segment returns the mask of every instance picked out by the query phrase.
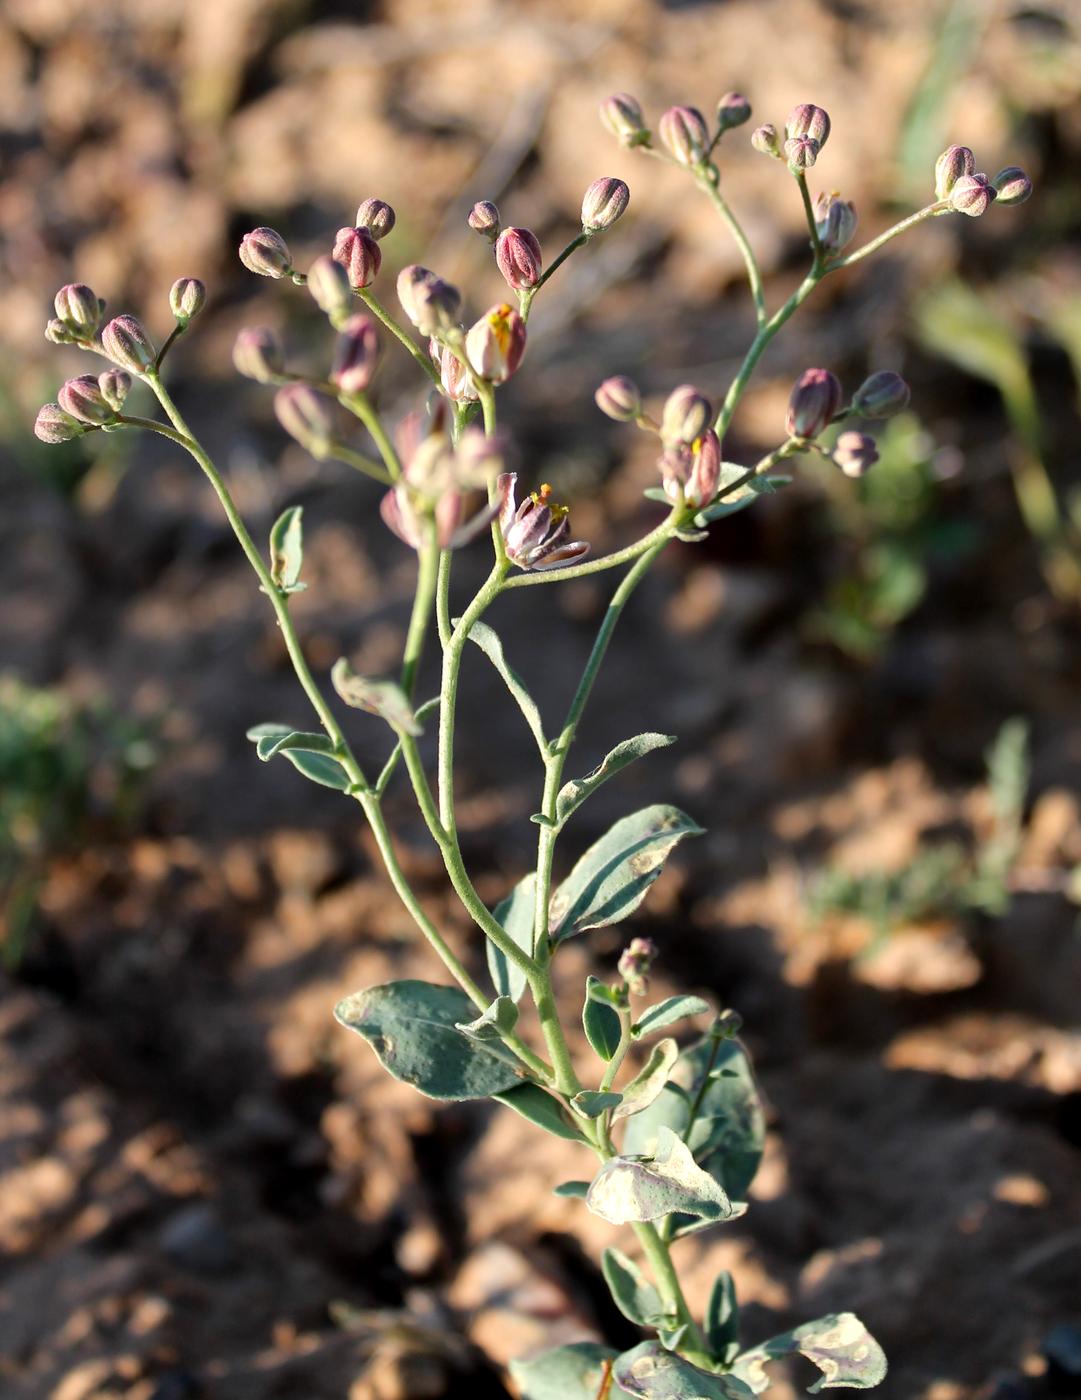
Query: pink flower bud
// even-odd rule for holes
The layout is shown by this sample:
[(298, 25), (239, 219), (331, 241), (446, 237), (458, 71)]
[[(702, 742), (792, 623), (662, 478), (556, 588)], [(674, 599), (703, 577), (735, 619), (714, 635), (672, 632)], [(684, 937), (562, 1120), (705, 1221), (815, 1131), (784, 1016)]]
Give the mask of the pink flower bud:
[(907, 407), (910, 397), (910, 388), (901, 376), (891, 371), (880, 371), (868, 377), (853, 396), (851, 405), (854, 412), (865, 418), (886, 418), (902, 411)]
[(996, 191), (983, 173), (962, 175), (953, 185), (948, 197), (951, 210), (972, 217), (978, 217), (985, 213), (997, 196)]
[(154, 347), (146, 331), (137, 319), (129, 315), (122, 315), (108, 322), (101, 332), (102, 346), (107, 356), (121, 367), (137, 374), (141, 374), (153, 368), (156, 356)]
[(521, 315), (505, 302), (488, 310), (467, 333), (465, 347), (470, 366), (479, 377), (490, 382), (501, 383), (511, 376), (519, 366), (526, 344), (526, 327)]
[(858, 478), (866, 474), (878, 459), (879, 455), (874, 440), (865, 434), (852, 430), (841, 433), (831, 454), (834, 461), (849, 478)]
[(651, 939), (635, 937), (621, 954), (618, 961), (618, 972), (632, 994), (642, 996), (648, 992), (648, 978), (659, 951), (656, 944)]
[(781, 146), (779, 137), (776, 127), (770, 123), (759, 125), (752, 133), (751, 140), (752, 147), (757, 151), (775, 158), (781, 158)]
[(242, 376), (263, 384), (274, 382), (284, 371), (284, 355), (281, 345), (274, 333), (267, 327), (244, 328), (238, 333), (233, 350), (233, 362), (236, 369)]
[(509, 286), (515, 290), (529, 289), (536, 285), (540, 278), (542, 266), (542, 252), (538, 239), (529, 229), (510, 227), (503, 230), (498, 236), (495, 243), (495, 253), (498, 266)]
[(818, 142), (808, 137), (794, 137), (786, 140), (784, 144), (784, 153), (790, 170), (794, 172), (800, 172), (813, 167), (816, 162), (820, 147)]
[(336, 235), (333, 251), (333, 258), (345, 267), (351, 287), (358, 289), (369, 286), (380, 270), (382, 254), (376, 241), (368, 228), (342, 228)]
[(627, 376), (614, 376), (604, 380), (595, 393), (595, 402), (604, 414), (618, 422), (634, 421), (641, 412), (641, 399), (637, 385)]
[(806, 138), (814, 141), (819, 149), (825, 146), (830, 133), (831, 125), (828, 113), (822, 108), (810, 103), (797, 105), (790, 113), (785, 124), (785, 134), (787, 139), (797, 139)]
[(584, 196), (581, 213), (583, 230), (590, 234), (609, 229), (623, 214), (629, 205), (630, 191), (625, 182), (615, 177), (601, 177), (592, 183)]
[(1032, 182), (1025, 172), (1018, 167), (1006, 167), (995, 176), (992, 184), (997, 193), (997, 201), (1000, 205), (1011, 206), (1023, 203), (1030, 197), (1033, 189)]
[(307, 272), (307, 289), (319, 308), (333, 321), (347, 317), (353, 306), (353, 295), (349, 274), (341, 262), (328, 255), (323, 255), (315, 260)]
[(63, 410), (82, 423), (97, 426), (111, 421), (117, 415), (103, 394), (96, 377), (86, 374), (66, 381), (58, 392), (58, 401)]
[(616, 93), (606, 99), (599, 109), (602, 123), (626, 148), (649, 143), (650, 133), (646, 125), (642, 108), (636, 98), (626, 93)]
[(462, 297), (457, 289), (433, 272), (415, 263), (403, 268), (397, 279), (396, 287), (398, 298), (409, 320), (424, 336), (454, 327)]
[(266, 227), (259, 227), (244, 235), (239, 246), (239, 257), (244, 266), (254, 273), (275, 279), (283, 278), (291, 272), (292, 260), (289, 248), (282, 236), (273, 229)]
[(79, 338), (79, 333), (75, 332), (66, 324), (58, 318), (53, 318), (48, 321), (45, 332), (45, 338), (52, 344), (71, 344)]
[(697, 509), (702, 509), (712, 501), (718, 489), (722, 462), (720, 441), (713, 429), (707, 429), (692, 445), (692, 465), (684, 490), (684, 498), (687, 504)]
[(814, 202), (814, 213), (818, 238), (827, 253), (838, 253), (852, 240), (857, 224), (857, 214), (853, 204), (842, 199), (835, 193), (819, 193)]
[(662, 413), (661, 435), (666, 444), (691, 444), (704, 432), (711, 422), (713, 415), (711, 403), (692, 385), (682, 385), (673, 390), (666, 400)]
[(829, 370), (813, 368), (804, 371), (794, 386), (790, 396), (786, 422), (787, 431), (790, 436), (805, 439), (817, 437), (832, 420), (841, 407), (842, 389), (837, 378)]
[(432, 337), (429, 343), (429, 355), (439, 371), (441, 386), (449, 398), (456, 402), (468, 402), (477, 401), (478, 395), (474, 382), (468, 368), (454, 353), (450, 348)]
[(969, 148), (957, 145), (951, 145), (937, 158), (935, 166), (935, 193), (938, 200), (947, 199), (957, 181), (963, 176), (975, 174), (975, 157)]
[(492, 242), (498, 237), (500, 230), (500, 216), (497, 206), (491, 201), (478, 201), (472, 208), (468, 217), (469, 228)]
[(667, 110), (660, 118), (658, 128), (660, 139), (677, 163), (689, 168), (699, 165), (704, 159), (710, 143), (708, 127), (700, 111), (691, 106), (676, 106)]
[(345, 322), (337, 339), (330, 378), (345, 395), (365, 392), (370, 385), (378, 361), (379, 343), (375, 322), (365, 314), (354, 314)]
[(87, 339), (95, 334), (101, 321), (102, 307), (98, 298), (91, 288), (83, 284), (67, 284), (56, 293), (54, 303), (57, 318), (65, 328), (80, 338)]
[(277, 390), (274, 401), (275, 414), (284, 430), (316, 458), (321, 459), (329, 455), (334, 443), (333, 423), (325, 400), (308, 385), (292, 384)]
[(48, 403), (39, 409), (34, 426), (34, 434), (42, 442), (52, 445), (64, 443), (82, 435), (88, 428), (62, 409), (58, 403)]
[(745, 124), (751, 116), (751, 104), (743, 94), (736, 92), (728, 92), (718, 101), (717, 114), (718, 129), (722, 133)]
[(368, 230), (377, 241), (388, 235), (394, 228), (396, 221), (395, 211), (387, 202), (370, 196), (359, 205), (356, 215), (356, 226)]
[(127, 372), (117, 369), (107, 369), (98, 376), (98, 385), (105, 400), (115, 411), (120, 412), (132, 386), (132, 378)]
[(177, 322), (185, 325), (200, 312), (205, 304), (207, 294), (205, 284), (198, 279), (190, 277), (182, 277), (175, 282), (170, 291), (170, 308)]

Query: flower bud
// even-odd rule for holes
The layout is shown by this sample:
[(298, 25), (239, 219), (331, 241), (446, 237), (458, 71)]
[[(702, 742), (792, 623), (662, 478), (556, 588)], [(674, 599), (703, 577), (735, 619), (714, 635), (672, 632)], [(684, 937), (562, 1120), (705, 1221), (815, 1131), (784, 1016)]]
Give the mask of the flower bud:
[(823, 249), (829, 253), (838, 253), (852, 240), (857, 224), (857, 214), (853, 204), (840, 198), (836, 192), (827, 194), (823, 192), (816, 196), (814, 203), (814, 213), (817, 233)]
[(868, 377), (853, 396), (851, 404), (852, 410), (861, 417), (872, 418), (886, 418), (902, 411), (908, 404), (910, 396), (909, 386), (901, 376), (892, 371), (880, 371)]
[(34, 427), (34, 434), (40, 441), (52, 445), (60, 444), (71, 440), (88, 431), (87, 427), (62, 409), (58, 403), (48, 403), (40, 408), (36, 417)]
[(521, 315), (505, 302), (488, 310), (467, 333), (465, 345), (470, 367), (481, 378), (490, 382), (501, 383), (511, 376), (519, 366), (526, 344), (526, 327)]
[(720, 479), (721, 465), (721, 445), (716, 433), (711, 429), (706, 429), (692, 446), (692, 466), (684, 490), (684, 501), (696, 509), (702, 509), (711, 502), (717, 491)]
[(752, 133), (751, 140), (752, 147), (757, 151), (775, 158), (781, 158), (781, 147), (778, 133), (776, 127), (770, 123), (759, 125)]
[(935, 191), (937, 200), (944, 200), (949, 196), (955, 184), (962, 176), (975, 174), (975, 156), (969, 148), (958, 145), (951, 145), (939, 156), (935, 164)]
[(233, 364), (240, 375), (260, 383), (271, 383), (284, 372), (284, 357), (282, 348), (275, 334), (267, 327), (243, 328), (238, 334), (233, 349)]
[(490, 242), (494, 242), (500, 231), (500, 215), (497, 207), (493, 202), (484, 200), (475, 203), (468, 217), (469, 228), (486, 238)]
[(80, 338), (87, 339), (95, 335), (101, 320), (102, 308), (98, 298), (89, 286), (82, 284), (67, 284), (56, 293), (54, 303), (57, 318), (65, 328)]
[(628, 207), (630, 192), (625, 182), (615, 177), (601, 177), (593, 182), (587, 190), (583, 200), (581, 213), (583, 230), (590, 234), (608, 229), (621, 217)]
[(279, 422), (288, 434), (315, 457), (321, 459), (329, 455), (334, 441), (333, 424), (326, 402), (315, 390), (306, 385), (292, 384), (277, 390), (274, 401), (275, 412)]
[(121, 315), (108, 322), (101, 332), (102, 346), (107, 356), (121, 367), (139, 375), (154, 367), (156, 355), (154, 347), (146, 331), (137, 319), (129, 315)]
[(641, 411), (641, 399), (637, 385), (627, 376), (614, 376), (604, 380), (595, 393), (595, 402), (603, 413), (618, 422), (627, 422), (634, 421)]
[(356, 215), (356, 227), (368, 230), (374, 239), (381, 240), (393, 230), (396, 222), (396, 215), (394, 210), (387, 202), (370, 196), (359, 205)]
[(477, 400), (478, 396), (474, 382), (468, 368), (449, 347), (432, 337), (429, 343), (429, 355), (439, 371), (441, 386), (449, 398), (456, 402), (472, 402)]
[(751, 104), (743, 94), (735, 92), (728, 92), (718, 101), (717, 114), (718, 129), (722, 133), (745, 124), (751, 116)]
[(790, 170), (795, 173), (800, 172), (813, 167), (816, 162), (820, 147), (818, 142), (808, 137), (794, 137), (786, 140), (784, 144), (784, 153)]
[(347, 228), (338, 230), (333, 249), (333, 258), (345, 267), (351, 287), (359, 289), (370, 285), (380, 270), (382, 254), (375, 239), (367, 228)]
[(354, 314), (345, 322), (337, 339), (330, 378), (344, 394), (356, 394), (365, 392), (370, 384), (378, 361), (379, 343), (375, 322), (365, 314)]
[(985, 213), (997, 196), (996, 191), (983, 173), (963, 175), (954, 183), (948, 197), (950, 210), (972, 217), (978, 217)]
[(170, 306), (173, 316), (179, 324), (185, 325), (201, 311), (206, 301), (206, 287), (201, 280), (190, 277), (182, 277), (175, 282), (170, 291)]
[(115, 411), (103, 394), (96, 377), (88, 374), (65, 381), (57, 395), (60, 406), (65, 412), (82, 423), (97, 426), (111, 421), (115, 416)]
[(495, 242), (496, 261), (502, 274), (510, 287), (515, 290), (529, 289), (536, 285), (541, 275), (542, 261), (541, 247), (535, 235), (529, 229), (510, 227), (501, 232)]
[(866, 474), (878, 459), (879, 455), (874, 440), (865, 434), (850, 430), (840, 434), (831, 454), (834, 461), (849, 478), (858, 478)]
[(997, 201), (1000, 205), (1011, 206), (1023, 203), (1032, 195), (1032, 182), (1025, 172), (1018, 167), (1006, 167), (994, 177), (992, 184), (997, 194)]
[(57, 318), (53, 318), (48, 321), (45, 332), (45, 338), (52, 344), (71, 344), (78, 338), (77, 333), (71, 330), (69, 326)]
[(825, 146), (830, 133), (831, 125), (828, 113), (822, 108), (810, 103), (797, 105), (790, 113), (785, 124), (785, 134), (788, 139), (809, 139), (814, 141), (819, 149)]
[(396, 289), (399, 300), (409, 320), (422, 334), (427, 335), (453, 327), (462, 298), (457, 289), (433, 272), (418, 264), (404, 267), (397, 277)]
[(790, 395), (786, 424), (788, 434), (796, 438), (813, 439), (833, 420), (841, 405), (842, 389), (839, 380), (829, 370), (813, 368), (805, 371), (797, 381)]
[(353, 296), (349, 275), (342, 263), (327, 254), (315, 259), (307, 274), (307, 289), (318, 306), (333, 322), (348, 315), (353, 305)]
[(97, 382), (104, 399), (111, 408), (118, 412), (122, 409), (124, 403), (132, 386), (132, 378), (126, 371), (115, 369), (107, 369), (98, 376)]
[(694, 386), (684, 385), (676, 388), (667, 398), (662, 412), (661, 435), (664, 442), (691, 444), (703, 433), (710, 424), (713, 415), (711, 403)]
[(618, 962), (618, 972), (632, 994), (643, 997), (648, 990), (648, 979), (653, 963), (658, 955), (658, 947), (651, 939), (635, 937), (620, 955)]
[(244, 266), (254, 273), (278, 280), (288, 275), (292, 268), (292, 260), (289, 248), (282, 236), (273, 229), (266, 227), (259, 227), (244, 235), (239, 246), (239, 257)]
[(626, 93), (616, 93), (607, 98), (599, 109), (602, 123), (626, 148), (649, 143), (650, 133), (646, 125), (642, 108), (636, 98)]
[(469, 489), (482, 487), (494, 479), (503, 470), (508, 451), (507, 441), (499, 434), (489, 435), (478, 425), (474, 424), (464, 430), (455, 449), (456, 467), (456, 476), (460, 485)]
[(702, 114), (695, 108), (688, 106), (676, 106), (667, 110), (660, 118), (658, 128), (660, 139), (677, 163), (692, 169), (703, 161), (710, 144), (709, 132)]

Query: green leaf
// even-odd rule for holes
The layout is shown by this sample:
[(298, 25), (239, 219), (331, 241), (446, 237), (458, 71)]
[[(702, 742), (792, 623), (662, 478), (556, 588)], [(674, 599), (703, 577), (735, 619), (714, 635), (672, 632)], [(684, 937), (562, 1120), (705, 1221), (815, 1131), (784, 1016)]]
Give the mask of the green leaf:
[(257, 754), (264, 761), (279, 753), (289, 760), (303, 775), (320, 784), (342, 791), (348, 790), (352, 784), (341, 763), (329, 756), (334, 747), (326, 736), (295, 731), (291, 726), (265, 722), (246, 731), (248, 739), (256, 743)]
[(285, 734), (269, 734), (258, 738), (256, 745), (257, 756), (263, 761), (267, 761), (279, 753), (295, 750), (333, 755), (335, 750), (334, 744), (326, 735), (299, 731), (291, 731)]
[(656, 749), (668, 746), (675, 742), (675, 736), (647, 732), (622, 742), (608, 753), (600, 765), (583, 778), (569, 781), (559, 790), (556, 800), (556, 818), (555, 829), (560, 830), (573, 812), (606, 781), (635, 760)]
[(710, 1011), (710, 1004), (701, 998), (691, 995), (675, 995), (648, 1008), (632, 1027), (632, 1035), (637, 1039), (654, 1033), (686, 1017), (703, 1014)]
[(601, 1256), (602, 1271), (615, 1305), (626, 1318), (640, 1326), (654, 1327), (664, 1320), (664, 1305), (656, 1289), (650, 1284), (636, 1264), (616, 1248), (606, 1248)]
[(520, 1082), (516, 1062), (502, 1046), (474, 1041), (457, 1030), (457, 1024), (470, 1019), (475, 1006), (460, 988), (434, 985), (418, 980), (404, 980), (363, 990), (339, 1002), (334, 1013), (339, 1022), (368, 1040), (384, 1067), (394, 1076), (434, 1099), (455, 1100), (483, 1098), (509, 1089)]
[(410, 702), (398, 684), (390, 680), (375, 680), (363, 677), (355, 673), (346, 658), (339, 658), (331, 672), (331, 681), (340, 698), (348, 705), (378, 716), (386, 721), (396, 733), (417, 736), (424, 732), (417, 721)]
[(287, 509), (278, 517), (270, 532), (270, 563), (272, 580), (284, 593), (294, 593), (306, 587), (298, 581), (303, 559), (302, 507), (295, 506)]
[(550, 911), (551, 926), (555, 937), (561, 940), (591, 928), (614, 924), (628, 917), (637, 908), (660, 873), (668, 854), (685, 836), (702, 834), (704, 830), (678, 809), (665, 805), (656, 805), (641, 810), (617, 822), (608, 832), (588, 849), (553, 895)]
[(523, 1083), (514, 1088), (495, 1093), (491, 1096), (531, 1122), (552, 1134), (576, 1142), (588, 1141), (580, 1129), (574, 1125), (557, 1100), (537, 1085), (530, 1083)]
[(613, 1122), (642, 1112), (660, 1095), (679, 1054), (679, 1049), (675, 1039), (665, 1038), (653, 1047), (644, 1066), (637, 1076), (623, 1088), (622, 1101), (613, 1114)]
[(725, 1271), (719, 1274), (713, 1286), (707, 1305), (705, 1317), (705, 1335), (711, 1353), (725, 1365), (730, 1365), (739, 1352), (739, 1309), (732, 1275)]
[(672, 501), (665, 492), (662, 487), (651, 487), (644, 489), (643, 494), (645, 498), (656, 501), (671, 507)]
[[(630, 1395), (648, 1400), (751, 1400), (753, 1393), (743, 1381), (732, 1375), (716, 1375), (702, 1370), (679, 1356), (666, 1351), (660, 1342), (645, 1342), (618, 1357), (614, 1366), (616, 1381)], [(548, 1400), (547, 1396), (537, 1400)]]
[(621, 1102), (622, 1096), (619, 1092), (583, 1090), (576, 1094), (571, 1101), (572, 1106), (584, 1116), (592, 1119), (597, 1117), (608, 1109), (616, 1107)]
[(553, 1187), (553, 1194), (565, 1198), (585, 1199), (588, 1193), (590, 1182), (580, 1180), (569, 1180)]
[(590, 1187), (586, 1202), (591, 1211), (613, 1224), (651, 1221), (676, 1212), (711, 1221), (729, 1219), (734, 1212), (726, 1193), (714, 1179), (698, 1167), (685, 1144), (667, 1128), (658, 1131), (656, 1153), (650, 1158), (619, 1156), (606, 1161)]
[(626, 1393), (614, 1382), (603, 1391), (608, 1374), (617, 1354), (614, 1349), (591, 1342), (579, 1342), (558, 1347), (526, 1361), (511, 1361), (510, 1372), (515, 1386), (522, 1400), (596, 1400), (603, 1394), (606, 1400), (615, 1400)]
[[(508, 897), (495, 908), (492, 915), (516, 945), (529, 955), (533, 953), (536, 872), (531, 872), (518, 882)], [(509, 961), (490, 939), (485, 945), (490, 975), (497, 994), (517, 1002), (521, 997), (526, 985), (526, 975), (517, 965)]]
[(548, 747), (539, 710), (522, 679), (507, 662), (501, 640), (494, 630), (486, 624), (478, 621), (473, 623), (468, 636), (486, 655), (504, 682), (517, 704), (543, 755), (547, 756)]
[(827, 1388), (849, 1388), (868, 1389), (878, 1385), (887, 1375), (887, 1360), (880, 1346), (854, 1314), (848, 1312), (820, 1318), (771, 1339), (741, 1354), (733, 1365), (733, 1374), (745, 1381), (755, 1395), (762, 1393), (770, 1384), (763, 1366), (769, 1361), (800, 1353), (818, 1367), (823, 1376), (808, 1391), (814, 1393)]
[(587, 1040), (597, 1055), (607, 1061), (611, 1060), (621, 1040), (621, 1024), (620, 1015), (606, 999), (602, 1000), (593, 994), (596, 987), (603, 988), (606, 993), (609, 989), (597, 978), (591, 975), (587, 980), (586, 999), (583, 1006), (582, 1020)]
[(457, 1023), (457, 1029), (470, 1038), (481, 1041), (497, 1041), (513, 1031), (518, 1021), (519, 1013), (516, 1005), (509, 997), (499, 996), (479, 1017), (467, 1023)]

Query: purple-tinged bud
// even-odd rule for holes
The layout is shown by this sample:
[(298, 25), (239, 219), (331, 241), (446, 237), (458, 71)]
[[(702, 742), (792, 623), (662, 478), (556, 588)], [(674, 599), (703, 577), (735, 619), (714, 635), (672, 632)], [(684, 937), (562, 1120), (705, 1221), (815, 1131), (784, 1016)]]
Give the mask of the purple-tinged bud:
[(963, 175), (955, 182), (948, 197), (949, 206), (952, 211), (964, 214), (970, 217), (978, 217), (985, 213), (997, 196), (997, 192), (983, 173)]
[(794, 172), (801, 172), (814, 166), (820, 149), (819, 143), (812, 138), (806, 137), (794, 137), (786, 140), (784, 144), (784, 153), (790, 170)]
[(447, 345), (443, 344), (433, 336), (429, 343), (429, 355), (439, 371), (441, 386), (449, 398), (456, 402), (475, 402), (478, 397), (476, 387), (468, 368)]
[(457, 289), (433, 272), (421, 265), (413, 264), (402, 269), (397, 278), (396, 289), (399, 300), (409, 320), (425, 336), (454, 327), (462, 296)]
[(495, 254), (498, 267), (510, 287), (519, 291), (534, 287), (540, 279), (542, 264), (542, 253), (539, 241), (531, 231), (524, 228), (510, 227), (503, 230), (498, 236), (495, 243)]
[(511, 376), (518, 367), (525, 350), (527, 336), (525, 323), (520, 315), (509, 305), (504, 303), (489, 309), (471, 328), (466, 336), (465, 347), (470, 366), (479, 377), (490, 382), (501, 383)]
[(626, 93), (617, 93), (608, 97), (599, 108), (602, 124), (627, 148), (649, 143), (650, 133), (646, 125), (642, 107), (635, 97)]
[(693, 385), (682, 385), (673, 390), (664, 404), (661, 423), (661, 436), (666, 444), (691, 444), (707, 429), (713, 417), (712, 405)]
[(975, 174), (975, 156), (969, 148), (958, 145), (951, 145), (937, 159), (935, 165), (935, 193), (938, 200), (947, 199), (956, 183), (962, 176)]
[(743, 94), (736, 92), (728, 92), (718, 101), (717, 112), (718, 129), (722, 133), (745, 124), (750, 118), (752, 110), (750, 102)]
[(704, 118), (698, 109), (688, 106), (676, 106), (667, 110), (660, 118), (658, 128), (660, 139), (677, 163), (689, 168), (697, 166), (704, 160), (710, 144), (709, 131)]
[(34, 427), (34, 434), (40, 441), (52, 445), (64, 443), (82, 435), (89, 430), (86, 425), (80, 422), (66, 412), (56, 403), (48, 403), (40, 408), (36, 417)]
[(782, 155), (780, 139), (776, 127), (770, 123), (759, 125), (753, 132), (751, 138), (752, 147), (757, 151), (775, 158), (780, 159)]
[(499, 211), (495, 203), (485, 200), (476, 202), (472, 208), (468, 217), (469, 227), (475, 232), (486, 238), (490, 242), (494, 242), (499, 235), (501, 225)]
[(612, 376), (603, 381), (595, 393), (595, 402), (602, 412), (617, 422), (633, 422), (641, 413), (641, 399), (637, 385), (627, 376)]
[(901, 412), (907, 407), (910, 397), (910, 389), (904, 378), (892, 371), (880, 371), (869, 376), (854, 394), (851, 403), (852, 410), (861, 417), (872, 418), (887, 418)]
[(173, 316), (179, 324), (185, 325), (199, 313), (205, 304), (207, 294), (205, 285), (201, 280), (190, 277), (182, 277), (175, 282), (170, 291), (170, 306)]
[(814, 216), (819, 240), (824, 250), (829, 253), (838, 253), (852, 240), (857, 224), (857, 214), (853, 204), (840, 198), (836, 192), (827, 194), (823, 192), (816, 196), (814, 203)]
[(690, 473), (684, 489), (684, 498), (687, 504), (701, 510), (713, 500), (719, 485), (722, 461), (720, 440), (712, 429), (707, 429), (692, 445), (693, 460)]
[(45, 337), (51, 344), (72, 344), (78, 339), (78, 334), (58, 318), (53, 318), (48, 321), (45, 332)]
[(363, 314), (354, 314), (345, 322), (337, 339), (330, 378), (343, 394), (359, 394), (367, 390), (374, 374), (379, 355), (379, 342), (375, 321)]
[(615, 177), (601, 177), (594, 181), (588, 188), (584, 197), (581, 212), (583, 229), (588, 235), (608, 229), (623, 215), (629, 205), (630, 191), (625, 182)]
[(803, 372), (791, 391), (786, 421), (787, 432), (790, 436), (803, 439), (814, 439), (832, 420), (841, 407), (842, 389), (837, 377), (825, 369), (812, 368)]
[(826, 144), (831, 130), (829, 114), (822, 108), (810, 103), (797, 105), (790, 113), (785, 124), (785, 134), (787, 139), (797, 139), (806, 138), (814, 141), (820, 150)]
[(95, 376), (85, 375), (68, 380), (60, 388), (57, 396), (61, 409), (82, 423), (97, 426), (111, 421), (115, 416), (115, 411), (106, 399)]
[(282, 347), (274, 333), (267, 327), (243, 328), (238, 334), (233, 349), (233, 362), (236, 369), (242, 376), (264, 384), (274, 382), (284, 371), (284, 355)]
[(456, 465), (456, 475), (462, 487), (471, 488), (483, 486), (495, 479), (503, 469), (508, 452), (508, 444), (500, 434), (489, 435), (478, 425), (474, 424), (464, 430), (455, 449)]
[(146, 331), (137, 319), (129, 315), (121, 315), (108, 322), (101, 332), (102, 346), (107, 356), (122, 368), (140, 375), (154, 367), (156, 356), (155, 349)]
[(856, 479), (866, 474), (878, 459), (879, 455), (874, 440), (866, 434), (851, 430), (842, 433), (838, 438), (831, 454), (832, 458), (846, 476)]
[(361, 202), (356, 213), (356, 227), (367, 229), (377, 241), (388, 235), (394, 228), (396, 221), (395, 211), (387, 202), (374, 197), (370, 197)]
[(89, 339), (96, 333), (102, 317), (102, 305), (93, 290), (84, 284), (67, 284), (56, 293), (54, 303), (57, 318), (65, 328), (80, 338)]
[(108, 369), (99, 374), (97, 382), (100, 390), (106, 402), (117, 412), (121, 410), (132, 386), (132, 377), (125, 371), (117, 369)]
[(1006, 167), (994, 177), (992, 184), (997, 193), (997, 204), (1011, 206), (1023, 203), (1031, 196), (1033, 187), (1031, 180), (1023, 170), (1018, 167)]
[(289, 435), (316, 458), (321, 459), (329, 455), (334, 443), (334, 431), (332, 419), (325, 399), (308, 385), (292, 384), (277, 390), (274, 401), (274, 409), (279, 422)]
[(315, 259), (307, 274), (307, 289), (318, 306), (333, 322), (349, 315), (353, 305), (353, 295), (349, 274), (343, 264), (327, 254)]
[(286, 277), (292, 271), (292, 258), (287, 243), (276, 230), (266, 227), (259, 227), (244, 235), (239, 246), (239, 257), (244, 266), (254, 273), (275, 279)]
[(358, 289), (369, 286), (380, 270), (382, 256), (376, 240), (368, 228), (341, 228), (336, 235), (333, 251), (333, 258), (344, 266), (351, 286)]
[(648, 978), (653, 964), (658, 955), (657, 945), (651, 939), (635, 937), (620, 955), (618, 962), (618, 972), (632, 994), (638, 996), (644, 996), (648, 990)]

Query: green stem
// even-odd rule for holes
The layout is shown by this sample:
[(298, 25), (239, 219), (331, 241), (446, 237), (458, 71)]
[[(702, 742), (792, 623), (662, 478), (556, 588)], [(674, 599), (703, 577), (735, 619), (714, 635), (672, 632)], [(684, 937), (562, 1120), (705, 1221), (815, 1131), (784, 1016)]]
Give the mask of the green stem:
[(359, 472), (384, 485), (392, 485), (392, 478), (386, 470), (373, 460), (341, 443), (335, 442), (329, 455), (334, 459), (351, 466)]
[(365, 393), (356, 394), (339, 394), (339, 401), (362, 422), (375, 443), (384, 462), (390, 481), (397, 481), (402, 475), (401, 462), (378, 414)]
[(436, 386), (441, 389), (439, 373), (429, 357), (413, 340), (401, 325), (395, 320), (372, 292), (365, 288), (356, 290), (356, 294), (394, 337), (401, 343)]
[(646, 535), (620, 550), (583, 563), (541, 572), (526, 572), (509, 577), (503, 587), (509, 589), (554, 583), (599, 573), (635, 560), (659, 543), (667, 542), (673, 532), (671, 515)]
[(155, 432), (167, 438), (185, 448), (190, 453), (193, 447), (193, 440), (171, 427), (156, 420), (143, 417), (119, 414), (116, 421), (123, 425)]
[(818, 230), (811, 198), (805, 173), (801, 171), (796, 171), (795, 176), (800, 191), (812, 247), (814, 268), (819, 268), (823, 261), (823, 248)]
[(579, 248), (585, 245), (592, 235), (583, 229), (578, 235), (568, 243), (542, 273), (537, 282), (530, 288), (522, 289), (519, 293), (519, 307), (523, 321), (528, 319), (534, 297), (562, 264)]
[(437, 629), (441, 646), (445, 649), (449, 643), (452, 632), (450, 597), (450, 589), (453, 555), (451, 550), (445, 550), (440, 553), (437, 581), (436, 606)]
[(822, 270), (813, 268), (788, 299), (758, 331), (746, 354), (738, 372), (729, 388), (715, 423), (715, 429), (722, 440), (744, 391), (763, 353), (780, 328), (807, 298), (817, 285), (823, 275)]
[(941, 200), (926, 206), (887, 229), (881, 234), (847, 256), (826, 262), (825, 271), (832, 272), (851, 266), (876, 251), (890, 240), (927, 219), (949, 209), (949, 201)]
[(440, 551), (435, 535), (434, 521), (430, 530), (430, 540), (419, 553), (417, 585), (404, 651), (400, 685), (407, 696), (411, 701), (415, 693), (416, 677), (434, 605), (438, 572), (440, 564)]
[(757, 259), (744, 230), (722, 194), (718, 184), (707, 175), (697, 180), (729, 228), (740, 252), (744, 262), (759, 326), (763, 325), (768, 319), (763, 282)]
[(683, 1341), (678, 1348), (679, 1354), (692, 1363), (708, 1370), (714, 1370), (716, 1363), (694, 1318), (682, 1290), (667, 1243), (662, 1238), (654, 1225), (647, 1223), (634, 1223), (633, 1228), (650, 1266), (667, 1313), (675, 1317), (677, 1325), (682, 1324), (687, 1328)]
[(177, 321), (159, 350), (154, 362), (154, 371), (158, 373), (168, 353), (177, 340), (184, 334), (188, 327), (189, 322), (183, 322)]

